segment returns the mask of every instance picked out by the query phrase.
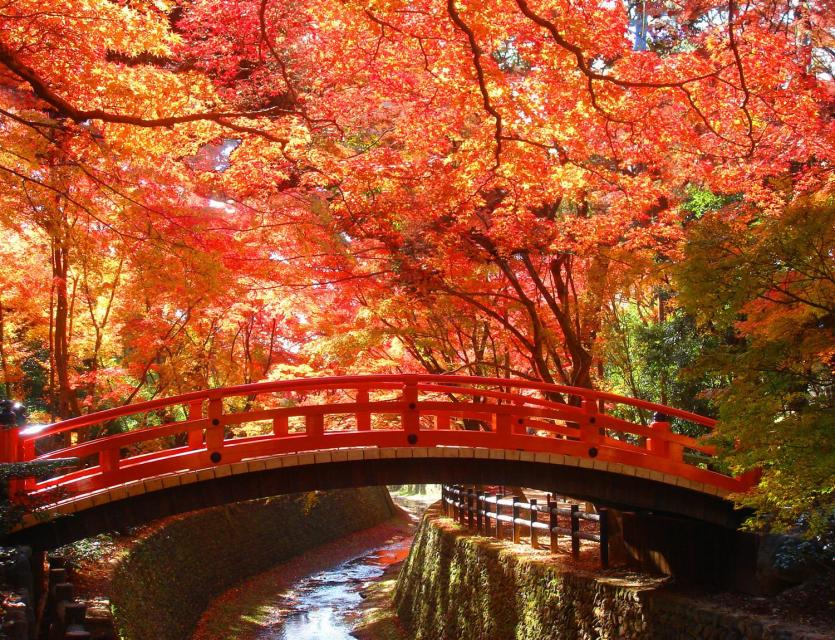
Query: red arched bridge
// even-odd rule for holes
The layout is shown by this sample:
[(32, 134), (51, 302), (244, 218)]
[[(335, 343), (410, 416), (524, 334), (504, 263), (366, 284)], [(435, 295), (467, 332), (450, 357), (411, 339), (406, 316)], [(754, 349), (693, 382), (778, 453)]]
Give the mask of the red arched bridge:
[[(470, 482), (539, 487), (619, 507), (654, 510), (692, 517), (728, 526), (738, 520), (725, 496), (748, 489), (753, 479), (730, 477), (709, 468), (714, 449), (699, 439), (671, 432), (669, 419), (675, 417), (708, 432), (715, 421), (681, 410), (599, 391), (509, 379), (435, 375), (372, 375), (277, 381), (208, 390), (111, 409), (51, 424), (4, 431), (0, 451), (5, 461), (74, 459), (74, 466), (57, 470), (51, 478), (16, 480), (11, 489), (18, 499), (46, 505), (21, 525), (20, 536), (50, 529), (55, 540), (87, 535), (101, 528), (133, 524), (153, 517), (225, 502), (296, 491), (366, 485), (423, 482)], [(632, 415), (636, 421), (655, 412), (667, 416), (645, 424), (617, 416)]]

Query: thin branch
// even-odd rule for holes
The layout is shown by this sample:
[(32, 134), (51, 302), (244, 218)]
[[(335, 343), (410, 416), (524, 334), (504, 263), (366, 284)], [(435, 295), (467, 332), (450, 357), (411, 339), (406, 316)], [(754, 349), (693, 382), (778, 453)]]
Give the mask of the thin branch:
[(36, 71), (24, 63), (4, 45), (0, 44), (0, 62), (22, 80), (28, 83), (36, 96), (53, 107), (62, 114), (77, 123), (94, 120), (115, 124), (123, 124), (144, 127), (168, 127), (180, 124), (203, 121), (211, 121), (235, 131), (260, 135), (271, 141), (286, 145), (287, 141), (259, 129), (229, 122), (230, 118), (258, 119), (277, 115), (286, 111), (277, 107), (247, 112), (201, 112), (156, 118), (146, 118), (133, 115), (114, 113), (100, 109), (85, 110), (78, 108), (55, 92), (46, 84)]
[(448, 0), (447, 5), (449, 15), (456, 27), (464, 33), (467, 37), (472, 55), (478, 83), (483, 102), (484, 108), (495, 120), (495, 138), (496, 144), (494, 170), (500, 166), (502, 146), (502, 116), (491, 103), (481, 60), (484, 53), (478, 43), (473, 31), (463, 20), (457, 10), (454, 0)]

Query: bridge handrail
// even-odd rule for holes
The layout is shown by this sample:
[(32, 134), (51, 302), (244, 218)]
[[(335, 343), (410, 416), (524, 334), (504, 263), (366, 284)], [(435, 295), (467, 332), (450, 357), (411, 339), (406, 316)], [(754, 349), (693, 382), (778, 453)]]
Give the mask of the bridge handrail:
[[(504, 378), (432, 374), (387, 374), (383, 375), (318, 377), (264, 382), (198, 391), (126, 405), (35, 427), (24, 428), (20, 433), (21, 441), (32, 440), (105, 422), (115, 419), (172, 406), (185, 405), (193, 402), (282, 391), (300, 391), (371, 387), (381, 383), (398, 384), (428, 382), (499, 386), (571, 395), (592, 401), (605, 401), (626, 405), (675, 417), (712, 429), (717, 424), (715, 420), (683, 410), (648, 401), (623, 396), (598, 390), (539, 382)], [(552, 402), (557, 407), (561, 403), (530, 397), (530, 403)], [(457, 392), (466, 393), (469, 387), (461, 387)]]
[[(690, 456), (693, 451), (713, 456), (715, 449), (699, 439), (671, 432), (669, 416), (678, 417), (710, 429), (716, 421), (679, 409), (596, 390), (507, 378), (422, 374), (341, 376), (274, 381), (199, 391), (119, 407), (47, 425), (0, 432), (0, 460), (19, 461), (75, 456), (83, 460), (83, 467), (67, 474), (37, 481), (31, 478), (22, 482), (23, 492), (36, 493), (60, 486), (79, 491), (92, 491), (159, 475), (284, 454), (361, 447), (467, 447), (562, 455), (585, 467), (624, 469), (676, 483), (679, 479), (724, 491), (746, 490), (751, 479), (729, 477), (708, 468), (704, 458), (697, 460)], [(183, 407), (187, 414), (161, 418), (163, 423), (115, 434), (47, 441), (42, 449), (35, 447), (38, 440), (173, 406)], [(329, 401), (316, 396), (308, 404), (301, 397), (298, 404), (250, 404), (241, 412), (224, 405), (224, 399), (278, 393), (306, 393), (325, 391), (343, 392)], [(647, 426), (633, 423), (605, 412), (611, 403), (662, 413)], [(254, 431), (231, 431), (240, 424), (265, 423)], [(301, 428), (294, 421), (303, 418)]]

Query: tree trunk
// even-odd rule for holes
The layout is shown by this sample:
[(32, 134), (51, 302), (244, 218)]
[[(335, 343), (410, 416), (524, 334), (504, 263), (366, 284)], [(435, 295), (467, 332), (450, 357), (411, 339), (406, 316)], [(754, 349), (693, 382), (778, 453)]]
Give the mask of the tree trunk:
[(54, 352), (55, 372), (58, 384), (57, 405), (58, 416), (63, 419), (79, 415), (81, 411), (79, 401), (69, 381), (69, 306), (67, 288), (69, 249), (61, 238), (53, 238), (52, 265), (52, 273), (56, 296), (56, 302), (54, 312)]

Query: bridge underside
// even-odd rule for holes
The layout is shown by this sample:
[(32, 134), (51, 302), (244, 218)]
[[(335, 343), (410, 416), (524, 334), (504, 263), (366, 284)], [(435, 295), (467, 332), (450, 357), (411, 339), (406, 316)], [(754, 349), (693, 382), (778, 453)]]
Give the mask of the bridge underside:
[(30, 545), (37, 550), (45, 550), (108, 531), (123, 530), (167, 516), (223, 504), (289, 493), (376, 485), (442, 483), (523, 486), (556, 493), (627, 511), (650, 512), (684, 517), (729, 528), (737, 528), (742, 516), (725, 497), (705, 492), (702, 486), (681, 486), (682, 481), (668, 476), (641, 477), (643, 470), (620, 467), (615, 472), (588, 465), (588, 461), (561, 456), (557, 459), (510, 451), (491, 451), (462, 448), (427, 448), (418, 458), (414, 448), (373, 448), (311, 453), (248, 461), (190, 472), (168, 475), (116, 487), (55, 506), (36, 518), (28, 518), (23, 528), (10, 535), (7, 542)]

